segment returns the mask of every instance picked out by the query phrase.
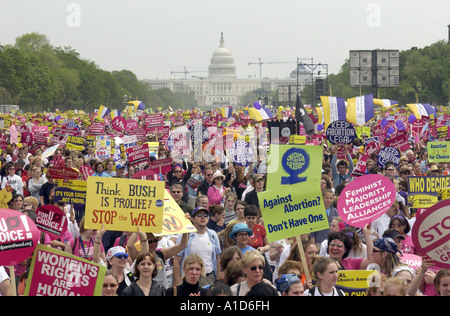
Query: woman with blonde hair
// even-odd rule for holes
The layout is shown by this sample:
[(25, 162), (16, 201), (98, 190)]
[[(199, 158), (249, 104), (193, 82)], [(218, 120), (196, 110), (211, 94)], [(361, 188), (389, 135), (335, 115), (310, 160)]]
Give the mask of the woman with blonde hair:
[(335, 287), (336, 283), (338, 279), (338, 267), (335, 261), (326, 257), (312, 256), (312, 272), (317, 282), (317, 286), (307, 290), (304, 293), (305, 296), (343, 296), (345, 295), (343, 291)]
[(195, 254), (191, 254), (184, 259), (183, 268), (184, 275), (182, 284), (178, 286), (174, 286), (166, 290), (166, 296), (207, 296), (208, 292), (207, 289), (200, 287), (199, 282), (201, 277), (205, 277), (205, 270), (204, 263), (202, 259), (199, 255)]
[(241, 260), (242, 269), (246, 276), (245, 281), (238, 283), (234, 284), (231, 288), (234, 295), (239, 296), (245, 296), (251, 289), (255, 285), (264, 282), (273, 286), (271, 282), (263, 278), (263, 272), (265, 264), (265, 258), (259, 251), (255, 250), (248, 250), (243, 256)]

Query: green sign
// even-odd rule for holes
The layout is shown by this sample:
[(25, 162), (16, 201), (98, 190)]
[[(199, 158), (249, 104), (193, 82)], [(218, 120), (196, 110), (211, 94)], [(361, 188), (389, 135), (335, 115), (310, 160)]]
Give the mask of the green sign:
[(429, 162), (450, 162), (450, 142), (429, 142), (427, 148), (428, 146), (428, 156)]
[(269, 242), (322, 230), (329, 228), (328, 220), (323, 203), (322, 194), (320, 187), (322, 162), (322, 146), (270, 145), (270, 158), (267, 177), (267, 190), (257, 194)]

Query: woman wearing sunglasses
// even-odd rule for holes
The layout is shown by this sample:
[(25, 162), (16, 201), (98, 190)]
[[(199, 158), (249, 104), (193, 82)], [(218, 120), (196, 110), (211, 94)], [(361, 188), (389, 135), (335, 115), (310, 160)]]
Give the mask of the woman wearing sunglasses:
[(231, 289), (234, 295), (239, 296), (245, 296), (249, 290), (250, 291), (253, 286), (261, 282), (264, 282), (273, 286), (269, 281), (263, 278), (263, 273), (265, 262), (264, 258), (259, 251), (255, 250), (250, 250), (245, 253), (241, 259), (242, 269), (246, 276), (246, 280), (240, 283), (237, 283), (232, 286)]

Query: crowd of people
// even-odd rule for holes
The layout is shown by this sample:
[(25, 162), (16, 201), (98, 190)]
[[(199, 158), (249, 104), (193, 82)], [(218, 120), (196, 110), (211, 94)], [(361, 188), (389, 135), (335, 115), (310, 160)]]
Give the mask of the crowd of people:
[[(110, 296), (344, 296), (344, 292), (336, 285), (340, 270), (378, 270), (381, 276), (367, 288), (366, 296), (450, 296), (450, 271), (433, 265), (429, 258), (423, 257), (422, 266), (416, 271), (400, 260), (404, 254), (416, 254), (410, 234), (417, 210), (407, 206), (406, 178), (411, 175), (421, 176), (449, 174), (448, 165), (431, 163), (427, 159), (426, 145), (421, 141), (412, 145), (410, 150), (403, 153), (399, 164), (387, 163), (383, 171), (377, 164), (375, 155), (368, 160), (366, 173), (379, 173), (392, 180), (397, 189), (397, 200), (386, 214), (362, 229), (356, 229), (345, 224), (339, 216), (336, 207), (340, 193), (352, 179), (354, 164), (364, 147), (361, 139), (355, 138), (353, 145), (345, 146), (348, 159), (336, 160), (337, 147), (323, 145), (322, 179), (320, 185), (330, 228), (294, 238), (269, 242), (258, 202), (258, 193), (266, 189), (266, 176), (259, 172), (259, 161), (246, 167), (229, 162), (214, 161), (202, 163), (174, 159), (171, 171), (164, 175), (167, 190), (193, 224), (197, 232), (155, 237), (152, 233), (94, 230), (84, 228), (84, 210), (73, 212), (70, 205), (54, 201), (55, 181), (48, 170), (54, 166), (63, 166), (79, 170), (84, 165), (90, 165), (94, 172), (91, 176), (125, 178), (132, 178), (137, 169), (124, 161), (116, 163), (110, 159), (103, 161), (94, 158), (89, 147), (82, 151), (70, 150), (61, 145), (52, 156), (42, 157), (42, 149), (11, 145), (2, 154), (1, 189), (9, 185), (14, 191), (8, 207), (26, 214), (32, 219), (36, 218), (36, 210), (40, 205), (52, 204), (65, 211), (69, 220), (68, 230), (59, 240), (51, 240), (45, 233), (41, 234), (40, 243), (64, 251), (107, 267), (101, 295)], [(4, 296), (14, 294), (23, 295), (27, 280), (31, 259), (15, 266), (16, 289), (12, 289), (7, 267), (0, 267), (0, 293)], [(158, 154), (160, 158), (170, 157), (170, 152), (161, 145)], [(195, 187), (190, 185), (189, 178), (195, 178), (200, 184)], [(307, 271), (300, 255), (301, 250), (305, 254)]]

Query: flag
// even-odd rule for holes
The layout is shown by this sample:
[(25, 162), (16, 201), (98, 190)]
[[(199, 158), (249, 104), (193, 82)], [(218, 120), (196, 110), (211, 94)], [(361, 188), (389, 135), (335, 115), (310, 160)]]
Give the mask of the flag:
[[(269, 118), (267, 119), (272, 119), (274, 116), (272, 112), (268, 107), (264, 106), (259, 110), (261, 112), (263, 116), (267, 116)], [(263, 112), (265, 113), (262, 113)]]
[(100, 106), (97, 113), (97, 117), (100, 118), (104, 118), (110, 111), (111, 110), (106, 107), (102, 105), (100, 105)]
[(111, 110), (110, 114), (111, 116), (111, 120), (112, 120), (116, 117), (122, 116), (121, 115), (121, 111), (114, 109), (115, 110)]
[(318, 117), (318, 124), (324, 125), (325, 121), (324, 120), (324, 114), (323, 107), (317, 107), (316, 109)]
[(146, 107), (144, 103), (140, 101), (136, 101), (138, 100), (134, 101), (129, 101), (128, 103), (133, 105), (135, 110), (141, 110), (143, 111)]
[(232, 115), (232, 108), (230, 107), (223, 107), (225, 108), (221, 108), (221, 111), (222, 117), (230, 118)]
[(325, 121), (324, 129), (326, 129), (330, 123), (339, 120), (346, 121), (346, 111), (345, 100), (344, 98), (328, 96), (320, 96), (324, 115), (324, 123)]
[(309, 136), (313, 136), (314, 134), (314, 125), (311, 119), (307, 113), (297, 93), (296, 102), (295, 119), (299, 122), (303, 123), (306, 132)]
[(373, 102), (375, 105), (379, 105), (385, 107), (383, 108), (388, 109), (394, 106), (398, 105), (398, 102), (393, 100), (385, 99), (381, 99), (373, 98)]
[(374, 107), (373, 96), (371, 93), (370, 95), (360, 96), (348, 99), (347, 100), (348, 105), (347, 108), (347, 121), (354, 124), (358, 126), (363, 126), (367, 123), (374, 118)]
[(426, 116), (429, 117), (432, 113), (436, 119), (436, 113), (435, 108), (430, 105), (431, 104), (425, 104), (417, 103), (415, 104), (406, 104), (411, 110), (416, 117), (417, 119), (421, 119), (422, 116)]

